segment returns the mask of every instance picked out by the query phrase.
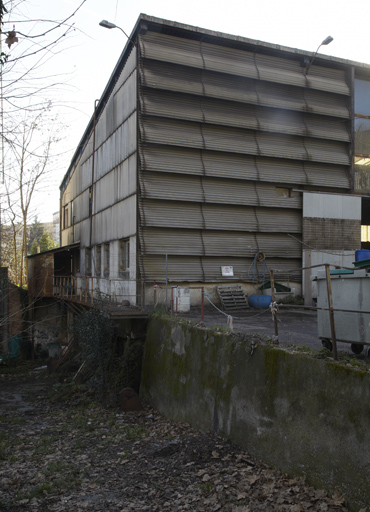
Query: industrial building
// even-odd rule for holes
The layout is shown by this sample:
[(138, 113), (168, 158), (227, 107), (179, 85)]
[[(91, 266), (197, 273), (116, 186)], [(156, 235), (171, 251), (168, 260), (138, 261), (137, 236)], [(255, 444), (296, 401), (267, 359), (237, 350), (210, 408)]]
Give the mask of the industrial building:
[[(211, 292), (221, 283), (240, 283), (247, 289), (266, 278), (270, 269), (276, 271), (277, 279), (300, 292), (309, 278), (302, 275), (302, 265), (321, 261), (326, 253), (330, 262), (347, 263), (361, 246), (361, 226), (370, 225), (368, 210), (370, 147), (370, 66), (336, 58), (189, 26), (141, 14), (102, 95), (61, 184), (61, 247), (54, 255), (54, 295), (59, 284), (66, 281), (77, 296), (94, 290), (118, 302), (125, 300), (134, 306), (153, 301), (153, 283), (176, 285), (202, 285)], [(36, 266), (36, 258), (29, 261)]]

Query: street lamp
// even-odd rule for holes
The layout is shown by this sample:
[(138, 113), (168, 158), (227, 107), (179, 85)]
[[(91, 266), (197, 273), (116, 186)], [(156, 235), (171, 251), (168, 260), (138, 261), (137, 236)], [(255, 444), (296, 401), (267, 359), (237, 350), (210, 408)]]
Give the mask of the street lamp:
[(318, 47), (311, 60), (307, 66), (306, 67), (305, 72), (305, 76), (307, 76), (309, 70), (321, 46), (330, 44), (333, 40), (333, 37), (329, 36), (325, 38)]
[(123, 32), (123, 33), (134, 46), (136, 46), (135, 42), (132, 41), (132, 40), (126, 33), (122, 28), (106, 20), (102, 20), (99, 24), (101, 26), (105, 28), (110, 29), (117, 28)]

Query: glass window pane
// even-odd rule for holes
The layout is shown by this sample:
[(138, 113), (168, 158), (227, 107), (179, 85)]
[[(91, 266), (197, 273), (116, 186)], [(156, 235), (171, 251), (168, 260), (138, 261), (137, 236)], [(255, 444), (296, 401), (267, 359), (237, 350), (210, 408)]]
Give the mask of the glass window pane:
[(354, 191), (357, 193), (367, 194), (370, 193), (370, 159), (367, 159), (367, 165), (355, 164), (354, 169)]
[(355, 118), (355, 153), (362, 155), (370, 155), (370, 119)]
[(369, 115), (370, 117), (370, 82), (361, 80), (355, 80), (355, 97), (354, 106), (356, 114)]

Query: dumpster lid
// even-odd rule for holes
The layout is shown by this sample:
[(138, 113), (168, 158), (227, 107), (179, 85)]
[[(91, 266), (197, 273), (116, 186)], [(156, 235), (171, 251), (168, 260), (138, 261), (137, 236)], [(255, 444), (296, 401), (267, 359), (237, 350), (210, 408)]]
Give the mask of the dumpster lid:
[(366, 260), (361, 260), (353, 262), (353, 265), (357, 268), (368, 267), (366, 266), (370, 267), (370, 259), (364, 259)]

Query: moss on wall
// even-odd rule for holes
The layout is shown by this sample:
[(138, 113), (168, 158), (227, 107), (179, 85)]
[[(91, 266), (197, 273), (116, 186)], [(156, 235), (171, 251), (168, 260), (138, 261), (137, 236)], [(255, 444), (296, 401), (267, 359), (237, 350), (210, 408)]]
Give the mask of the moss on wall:
[(366, 478), (370, 461), (370, 408), (369, 404), (370, 378), (368, 372), (321, 360), (302, 353), (294, 354), (276, 347), (259, 345), (252, 355), (248, 340), (195, 327), (175, 319), (154, 317), (149, 321), (142, 374), (141, 393), (159, 410), (175, 420), (188, 422), (200, 429), (216, 432), (227, 436), (258, 458), (290, 474), (304, 474), (313, 485), (330, 489), (340, 488), (355, 508), (365, 507), (370, 501), (370, 484)]

